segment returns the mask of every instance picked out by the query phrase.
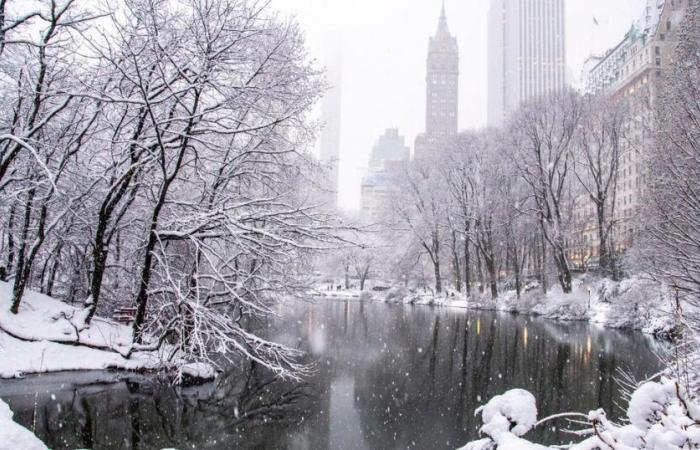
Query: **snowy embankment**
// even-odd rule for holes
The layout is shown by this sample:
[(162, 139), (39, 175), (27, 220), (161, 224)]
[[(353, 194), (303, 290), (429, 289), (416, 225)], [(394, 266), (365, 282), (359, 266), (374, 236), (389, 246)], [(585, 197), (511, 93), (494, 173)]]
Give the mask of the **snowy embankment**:
[(565, 295), (559, 286), (554, 286), (545, 294), (537, 287), (530, 289), (517, 298), (515, 291), (501, 292), (496, 300), (491, 299), (490, 293), (485, 293), (474, 299), (466, 299), (464, 295), (457, 293), (439, 296), (412, 292), (403, 287), (395, 288), (381, 295), (371, 295), (372, 299), (393, 303), (421, 304), (472, 309), (489, 310), (535, 315), (554, 320), (571, 321), (589, 321), (606, 327), (634, 329), (659, 336), (667, 336), (674, 333), (677, 326), (675, 311), (675, 300), (670, 292), (659, 284), (633, 277), (616, 283), (605, 279), (592, 280), (584, 277), (576, 280), (572, 294)]
[[(89, 326), (84, 323), (88, 310), (75, 307), (38, 293), (27, 291), (16, 315), (10, 312), (12, 285), (0, 281), (0, 378), (16, 378), (26, 374), (61, 371), (117, 369), (121, 370), (140, 371), (163, 369), (163, 351), (130, 352), (132, 341), (132, 328), (95, 315)], [(213, 378), (213, 369), (196, 364), (179, 364), (177, 370), (194, 378)]]
[[(536, 450), (562, 448), (573, 450), (593, 450), (598, 449), (631, 450), (700, 448), (700, 405), (689, 396), (681, 385), (671, 379), (662, 379), (658, 382), (650, 381), (642, 384), (632, 394), (628, 403), (627, 423), (621, 426), (608, 421), (605, 411), (599, 409), (586, 414), (576, 413), (564, 413), (537, 421), (537, 409), (534, 396), (527, 391), (515, 389), (493, 398), (485, 405), (476, 410), (477, 414), (481, 413), (483, 424), (480, 431), (484, 438), (466, 445), (462, 450)], [(548, 447), (530, 442), (523, 437), (531, 430), (543, 426), (551, 426), (552, 422), (567, 419), (584, 427), (574, 433), (574, 442), (567, 445)]]
[(33, 433), (13, 421), (13, 413), (7, 404), (0, 400), (0, 450), (47, 450), (47, 448)]

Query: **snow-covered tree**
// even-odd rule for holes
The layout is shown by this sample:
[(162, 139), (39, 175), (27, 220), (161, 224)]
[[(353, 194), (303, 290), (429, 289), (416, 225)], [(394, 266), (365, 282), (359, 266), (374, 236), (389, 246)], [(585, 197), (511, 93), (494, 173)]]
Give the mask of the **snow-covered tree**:
[(567, 244), (571, 212), (571, 188), (573, 176), (573, 147), (575, 135), (580, 123), (582, 114), (582, 105), (578, 94), (570, 90), (552, 94), (524, 105), (513, 120), (510, 127), (512, 145), (518, 152), (513, 159), (517, 165), (521, 176), (529, 186), (534, 204), (535, 212), (543, 234), (549, 246), (557, 268), (559, 281), (563, 291), (569, 294), (572, 290), (572, 279), (569, 259), (567, 253)]
[(583, 116), (576, 134), (574, 159), (575, 173), (583, 190), (583, 194), (592, 202), (595, 208), (595, 216), (599, 247), (599, 268), (604, 275), (616, 275), (614, 231), (620, 164), (625, 152), (632, 149), (626, 142), (625, 131), (629, 122), (629, 115), (626, 101), (604, 97), (587, 97), (583, 100)]
[[(131, 352), (156, 348), (166, 343), (180, 359), (213, 362), (241, 354), (285, 376), (302, 369), (295, 358), (296, 352), (258, 337), (246, 328), (251, 318), (273, 314), (271, 306), (279, 297), (301, 293), (308, 260), (317, 252), (337, 245), (335, 219), (315, 206), (314, 182), (321, 170), (308, 151), (317, 130), (308, 116), (324, 87), (321, 74), (308, 61), (301, 31), (295, 22), (280, 19), (265, 1), (125, 0), (111, 10), (91, 11), (90, 6), (71, 0), (45, 2), (42, 10), (28, 16), (3, 15), (0, 89), (6, 106), (0, 120), (0, 192), (1, 278), (14, 281), (13, 312), (22, 314), (22, 292), (28, 287), (86, 303), (86, 327), (97, 310), (109, 314), (116, 306), (136, 306)], [(33, 22), (31, 27), (21, 27), (21, 20)]]

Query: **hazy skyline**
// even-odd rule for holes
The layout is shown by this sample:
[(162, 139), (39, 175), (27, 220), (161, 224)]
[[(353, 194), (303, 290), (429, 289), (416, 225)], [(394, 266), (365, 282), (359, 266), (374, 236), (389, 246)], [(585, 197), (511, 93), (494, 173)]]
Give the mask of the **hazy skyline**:
[[(340, 0), (277, 0), (273, 5), (296, 16), (306, 32), (311, 55), (323, 66), (329, 49), (326, 43), (342, 41), (343, 55), (343, 94), (341, 120), (341, 153), (339, 205), (344, 209), (353, 210), (358, 209), (360, 184), (372, 146), (386, 128), (397, 127), (413, 149), (414, 137), (425, 129), (425, 69), (428, 39), (436, 30), (442, 0), (357, 0), (351, 3)], [(458, 37), (460, 49), (460, 129), (480, 128), (486, 125), (487, 97), (487, 16), (490, 0), (445, 0), (450, 31)], [(569, 78), (578, 80), (583, 62), (592, 52), (601, 52), (618, 43), (631, 25), (642, 13), (645, 0), (566, 0), (567, 65)]]

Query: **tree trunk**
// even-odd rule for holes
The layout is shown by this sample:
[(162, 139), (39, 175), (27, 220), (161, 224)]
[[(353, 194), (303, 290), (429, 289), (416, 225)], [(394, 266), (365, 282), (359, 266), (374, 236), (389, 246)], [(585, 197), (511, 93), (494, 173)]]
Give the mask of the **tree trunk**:
[(605, 224), (605, 214), (604, 205), (597, 201), (598, 236), (599, 240), (599, 267), (603, 276), (610, 276), (611, 274), (610, 267), (609, 252), (607, 240), (607, 228)]
[(483, 295), (485, 287), (484, 284), (484, 280), (482, 267), (481, 254), (479, 250), (477, 249), (476, 253), (477, 261), (477, 274), (478, 278), (477, 278), (479, 285), (479, 293)]
[(558, 276), (562, 289), (565, 294), (568, 294), (572, 292), (572, 278), (565, 250), (562, 246), (557, 246), (557, 248), (553, 249), (554, 253), (554, 256), (558, 271)]
[(493, 256), (488, 257), (484, 254), (484, 261), (486, 266), (489, 273), (490, 284), (491, 294), (492, 299), (495, 300), (498, 298), (498, 282), (497, 278), (498, 276), (495, 262)]
[(98, 303), (100, 299), (101, 289), (106, 263), (108, 253), (105, 245), (104, 238), (108, 219), (101, 214), (95, 236), (93, 247), (93, 271), (90, 286), (90, 293), (91, 301), (90, 310), (86, 319), (86, 324), (90, 323), (95, 313)]
[(540, 236), (541, 254), (541, 266), (540, 279), (542, 290), (546, 294), (548, 290), (547, 277), (547, 248), (546, 241), (543, 228), (542, 227)]
[(433, 232), (433, 248), (434, 256), (433, 260), (434, 264), (435, 284), (436, 293), (439, 294), (442, 292), (442, 284), (440, 266), (440, 253), (439, 236), (437, 232)]
[(517, 300), (521, 298), (521, 292), (522, 288), (521, 283), (521, 275), (522, 267), (521, 262), (518, 255), (517, 244), (515, 244), (513, 252), (513, 263), (515, 282)]
[(25, 207), (24, 221), (22, 227), (22, 233), (17, 254), (17, 267), (15, 273), (15, 278), (13, 286), (13, 297), (10, 311), (14, 314), (17, 314), (22, 298), (24, 290), (26, 286), (28, 271), (25, 271), (25, 255), (31, 218), (32, 207), (35, 193), (35, 189), (31, 189), (28, 193), (27, 203)]
[(469, 239), (465, 237), (464, 249), (465, 265), (464, 269), (465, 287), (465, 293), (469, 298), (471, 295), (471, 278), (470, 273), (471, 265), (471, 261), (469, 245)]
[(11, 205), (10, 212), (8, 221), (7, 232), (7, 253), (6, 264), (2, 267), (0, 267), (0, 281), (7, 281), (9, 277), (12, 272), (14, 263), (15, 252), (14, 247), (14, 239), (13, 235), (15, 214), (16, 215), (15, 205)]
[(455, 280), (455, 287), (458, 292), (462, 292), (462, 280), (461, 278), (462, 274), (460, 265), (460, 261), (457, 242), (456, 231), (452, 231), (452, 245), (453, 265)]

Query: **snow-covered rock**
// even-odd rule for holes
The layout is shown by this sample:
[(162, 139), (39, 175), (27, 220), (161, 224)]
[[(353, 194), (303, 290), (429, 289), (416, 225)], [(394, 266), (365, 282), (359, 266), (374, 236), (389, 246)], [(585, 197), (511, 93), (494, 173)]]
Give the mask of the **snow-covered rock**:
[(13, 421), (13, 413), (7, 404), (0, 400), (0, 450), (48, 450), (48, 448), (31, 432)]

